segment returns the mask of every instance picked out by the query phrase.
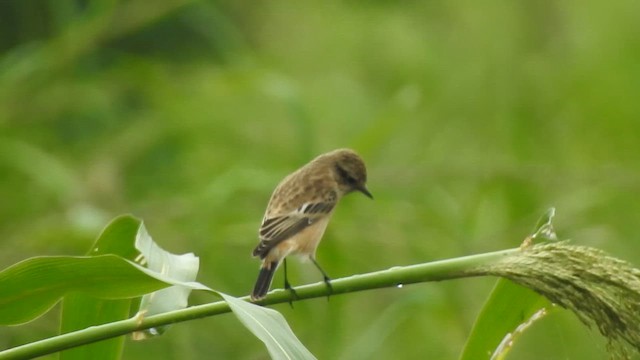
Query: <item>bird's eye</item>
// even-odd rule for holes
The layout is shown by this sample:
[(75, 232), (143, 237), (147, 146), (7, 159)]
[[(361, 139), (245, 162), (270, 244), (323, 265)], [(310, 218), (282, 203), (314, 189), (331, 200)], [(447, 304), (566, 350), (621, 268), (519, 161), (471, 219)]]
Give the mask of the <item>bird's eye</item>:
[(341, 178), (344, 179), (345, 182), (351, 185), (353, 185), (357, 184), (357, 180), (353, 177), (343, 168), (339, 166), (336, 166), (337, 170)]

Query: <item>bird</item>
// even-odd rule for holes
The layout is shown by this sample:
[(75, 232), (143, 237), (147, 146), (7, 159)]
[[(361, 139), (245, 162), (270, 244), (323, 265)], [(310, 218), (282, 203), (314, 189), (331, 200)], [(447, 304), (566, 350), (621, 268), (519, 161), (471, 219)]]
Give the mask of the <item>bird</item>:
[(286, 256), (297, 255), (312, 262), (322, 274), (325, 282), (331, 292), (330, 278), (316, 260), (316, 250), (337, 204), (343, 196), (353, 192), (360, 192), (373, 200), (372, 195), (366, 187), (367, 173), (365, 163), (355, 151), (346, 148), (331, 151), (320, 155), (284, 178), (274, 190), (268, 203), (259, 231), (259, 242), (252, 253), (254, 257), (259, 257), (261, 261), (259, 274), (250, 298), (253, 302), (263, 299), (270, 288), (273, 277), (280, 264), (284, 263), (284, 288), (295, 293), (287, 278)]

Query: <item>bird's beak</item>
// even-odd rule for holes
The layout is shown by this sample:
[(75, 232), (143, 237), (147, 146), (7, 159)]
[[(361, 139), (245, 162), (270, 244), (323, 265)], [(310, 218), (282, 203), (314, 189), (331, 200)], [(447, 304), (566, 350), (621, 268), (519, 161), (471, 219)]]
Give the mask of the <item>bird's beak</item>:
[(373, 197), (372, 195), (366, 187), (366, 186), (363, 185), (359, 187), (356, 189), (371, 199), (373, 199)]

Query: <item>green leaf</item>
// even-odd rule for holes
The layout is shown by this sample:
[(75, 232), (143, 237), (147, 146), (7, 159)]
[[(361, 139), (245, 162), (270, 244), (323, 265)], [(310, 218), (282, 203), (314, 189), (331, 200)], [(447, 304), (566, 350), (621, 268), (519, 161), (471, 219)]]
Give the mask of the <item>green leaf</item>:
[(112, 220), (103, 230), (89, 250), (86, 255), (93, 255), (91, 256), (110, 254), (118, 255), (126, 259), (133, 261), (138, 256), (139, 252), (134, 246), (136, 237), (142, 224), (141, 220), (131, 215), (120, 215)]
[[(482, 359), (499, 359), (504, 358), (510, 349), (516, 337), (535, 321), (548, 313), (552, 309), (551, 304), (546, 298), (527, 288), (518, 285), (506, 279), (499, 279), (497, 283), (478, 316), (460, 358), (461, 360)], [(555, 208), (551, 207), (543, 214), (537, 222), (533, 233), (526, 238), (522, 247), (530, 246), (532, 241), (536, 240), (547, 241), (556, 241), (557, 237), (552, 222), (555, 215)]]
[[(112, 300), (106, 300), (100, 299), (83, 294), (73, 294), (65, 297), (63, 303), (61, 333), (66, 333), (87, 328), (91, 326), (105, 324), (125, 319), (129, 316), (132, 299)], [(124, 344), (124, 336), (118, 337), (68, 349), (61, 352), (59, 358), (62, 360), (82, 360), (86, 359), (99, 360), (106, 360), (119, 359), (121, 355)]]
[(102, 255), (94, 257), (81, 257), (59, 256), (31, 258), (18, 263), (0, 272), (0, 325), (15, 325), (33, 320), (48, 310), (67, 294), (77, 292), (106, 299), (119, 299), (136, 297), (165, 287), (169, 284), (179, 284), (197, 289), (209, 289), (198, 283), (181, 283), (165, 277), (115, 255)]
[(73, 292), (81, 292), (94, 296), (113, 299), (139, 296), (147, 292), (153, 291), (166, 286), (166, 284), (138, 270), (134, 264), (114, 255), (104, 255), (96, 257), (75, 257), (63, 256), (31, 258), (18, 263), (0, 272), (0, 324), (6, 325), (23, 323), (32, 320), (41, 315), (53, 306), (66, 294)]
[(507, 336), (511, 337), (519, 327), (524, 327), (534, 315), (544, 308), (550, 311), (551, 303), (544, 297), (527, 288), (520, 286), (505, 279), (500, 279), (480, 312), (461, 355), (460, 360), (494, 359), (494, 356), (504, 356), (509, 348), (500, 345)]
[[(98, 325), (125, 319), (129, 317), (132, 299), (108, 300), (98, 298), (79, 293), (74, 293), (64, 296), (61, 320), (61, 333), (66, 333)], [(86, 255), (93, 256), (108, 254), (118, 255), (129, 260), (134, 260), (138, 253), (134, 246), (135, 239), (142, 224), (141, 220), (129, 215), (124, 215), (116, 218), (107, 225)], [(60, 360), (76, 360), (90, 359), (103, 360), (118, 359), (122, 351), (125, 336), (119, 337), (69, 349), (60, 353)]]
[(229, 305), (231, 309), (238, 319), (257, 337), (265, 344), (272, 359), (317, 359), (304, 346), (294, 334), (284, 318), (279, 312), (268, 308), (261, 307), (251, 303), (232, 297), (223, 293), (218, 292)]

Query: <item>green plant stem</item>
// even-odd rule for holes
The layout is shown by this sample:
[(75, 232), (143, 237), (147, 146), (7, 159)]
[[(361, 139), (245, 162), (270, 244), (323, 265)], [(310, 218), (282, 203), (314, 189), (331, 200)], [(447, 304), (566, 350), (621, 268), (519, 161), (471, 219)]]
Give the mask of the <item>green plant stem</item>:
[[(296, 287), (296, 297), (292, 299), (291, 292), (283, 290), (272, 291), (267, 297), (257, 304), (267, 305), (354, 292), (359, 291), (417, 283), (483, 275), (483, 271), (474, 271), (481, 265), (491, 263), (520, 250), (518, 248), (408, 266), (398, 266), (385, 270), (336, 279), (331, 282), (333, 291), (329, 292), (328, 287), (323, 282)], [(64, 334), (8, 349), (0, 352), (0, 360), (9, 359), (28, 359), (103, 340), (154, 327), (231, 312), (229, 307), (224, 300), (212, 303), (199, 305), (158, 315), (124, 320), (97, 326)], [(249, 297), (243, 297), (245, 301)]]

